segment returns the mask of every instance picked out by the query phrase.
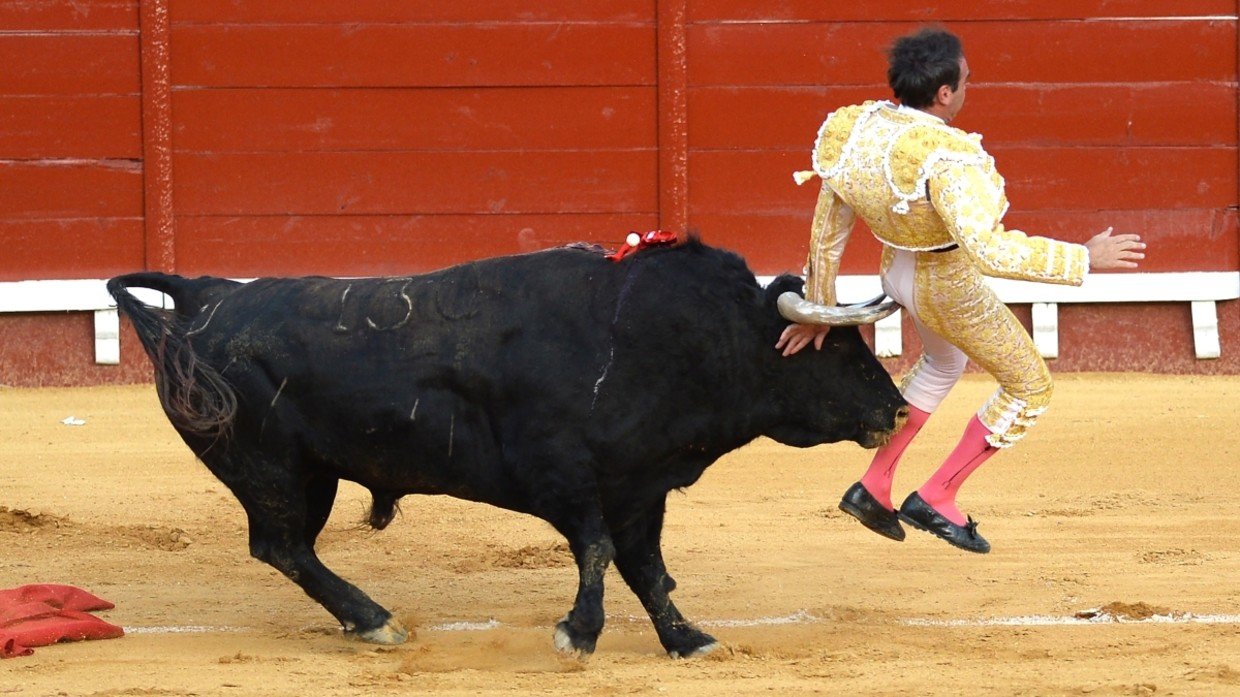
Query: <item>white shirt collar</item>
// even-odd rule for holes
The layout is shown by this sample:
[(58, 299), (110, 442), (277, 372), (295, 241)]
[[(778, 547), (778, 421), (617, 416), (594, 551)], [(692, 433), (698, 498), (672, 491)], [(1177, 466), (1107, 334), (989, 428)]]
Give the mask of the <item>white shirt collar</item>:
[(909, 107), (902, 104), (897, 105), (889, 101), (884, 101), (883, 104), (894, 109), (900, 113), (910, 115), (916, 118), (922, 118), (931, 120), (936, 123), (945, 124), (945, 120), (935, 115), (922, 110)]

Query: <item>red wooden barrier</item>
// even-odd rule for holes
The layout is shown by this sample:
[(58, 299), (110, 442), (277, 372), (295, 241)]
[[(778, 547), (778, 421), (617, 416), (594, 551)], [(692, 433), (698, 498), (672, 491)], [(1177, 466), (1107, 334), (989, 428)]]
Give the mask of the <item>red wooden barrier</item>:
[[(238, 276), (311, 273), (354, 275), (422, 271), (481, 256), (529, 251), (583, 239), (615, 246), (630, 229), (699, 227), (707, 241), (737, 249), (760, 274), (801, 269), (816, 186), (794, 187), (790, 172), (807, 168), (814, 135), (826, 112), (845, 104), (886, 97), (884, 47), (897, 35), (933, 20), (961, 34), (974, 73), (968, 104), (955, 125), (982, 133), (1009, 185), (1009, 226), (1078, 242), (1105, 225), (1142, 232), (1151, 244), (1146, 271), (1234, 271), (1239, 268), (1236, 0), (1044, 0), (841, 3), (816, 0), (563, 0), (276, 2), (265, 0), (41, 0), (0, 6), (0, 279), (102, 277), (143, 267)], [(1107, 308), (1118, 323), (1103, 333), (1165, 357), (1158, 370), (1239, 371), (1240, 301), (1220, 306), (1225, 359), (1206, 364), (1192, 359), (1186, 308)], [(82, 338), (79, 322), (19, 320), (25, 343), (0, 340), (0, 384), (22, 365), (32, 384), (55, 372), (67, 381), (108, 379), (106, 369), (72, 367), (78, 357), (34, 358), (41, 348)], [(1131, 368), (1131, 356), (1076, 331), (1108, 321), (1094, 309), (1064, 308), (1060, 369), (1101, 369), (1104, 353)], [(874, 273), (879, 247), (861, 228), (845, 256), (845, 273)], [(1139, 333), (1149, 312), (1174, 325), (1156, 340)], [(0, 314), (0, 336), (18, 320)]]

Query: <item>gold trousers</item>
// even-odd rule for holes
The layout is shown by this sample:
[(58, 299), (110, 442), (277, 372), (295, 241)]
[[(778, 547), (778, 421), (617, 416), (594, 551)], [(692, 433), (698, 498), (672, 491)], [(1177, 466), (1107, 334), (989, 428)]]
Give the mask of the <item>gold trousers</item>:
[[(1047, 408), (1053, 389), (1050, 372), (1028, 333), (1009, 309), (996, 296), (962, 248), (944, 252), (914, 252), (913, 307), (905, 306), (912, 316), (925, 327), (958, 348), (970, 359), (997, 380), (999, 387), (978, 412), (979, 420), (992, 432), (986, 439), (995, 447), (1009, 447), (1019, 440)], [(918, 373), (924, 369), (925, 361), (920, 359), (904, 380), (905, 387), (918, 379)], [(887, 248), (883, 261), (884, 273), (890, 267), (895, 251)]]

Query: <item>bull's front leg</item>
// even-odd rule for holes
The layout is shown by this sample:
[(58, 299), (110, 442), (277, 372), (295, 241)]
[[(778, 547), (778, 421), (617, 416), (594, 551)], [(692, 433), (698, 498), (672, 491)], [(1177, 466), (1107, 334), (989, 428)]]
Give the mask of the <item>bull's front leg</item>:
[(714, 637), (699, 630), (683, 617), (670, 598), (669, 591), (676, 586), (668, 574), (662, 557), (660, 540), (663, 519), (664, 501), (660, 501), (641, 512), (626, 511), (616, 515), (613, 519), (625, 521), (624, 527), (612, 531), (616, 547), (615, 563), (626, 583), (638, 598), (652, 620), (661, 643), (672, 658), (683, 658), (705, 655), (718, 646)]
[(556, 649), (562, 652), (582, 656), (592, 654), (605, 622), (603, 603), (605, 571), (615, 557), (615, 548), (603, 522), (601, 514), (596, 512), (588, 516), (586, 520), (555, 524), (567, 538), (579, 570), (579, 586), (573, 608), (556, 626), (554, 641)]

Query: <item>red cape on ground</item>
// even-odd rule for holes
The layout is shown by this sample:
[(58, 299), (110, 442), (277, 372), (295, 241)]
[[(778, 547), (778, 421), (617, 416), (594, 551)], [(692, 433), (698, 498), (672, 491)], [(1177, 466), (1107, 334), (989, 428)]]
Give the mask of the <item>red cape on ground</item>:
[(115, 638), (123, 635), (123, 629), (86, 613), (93, 611), (112, 609), (113, 604), (76, 587), (52, 584), (36, 584), (0, 591), (0, 659), (33, 654), (33, 647), (49, 645), (62, 641)]

